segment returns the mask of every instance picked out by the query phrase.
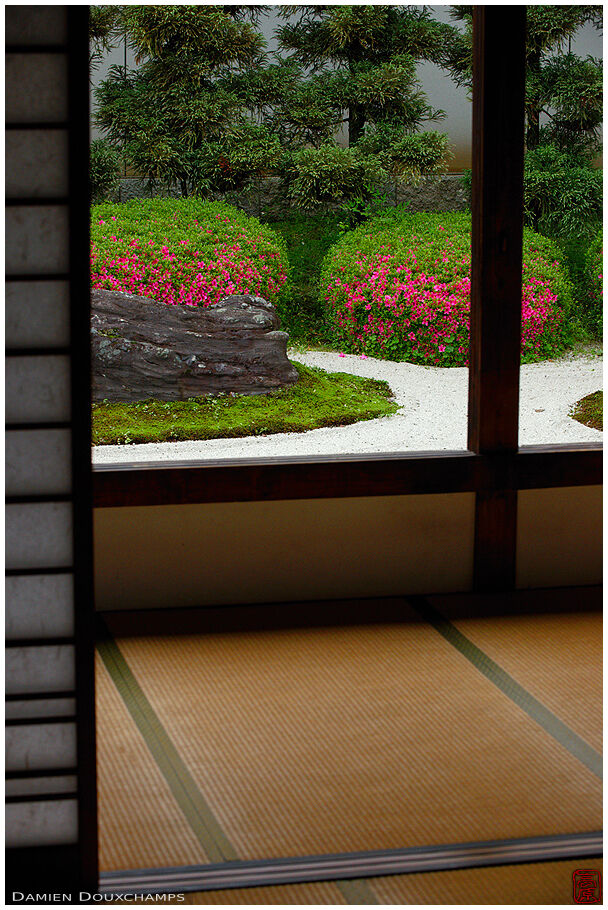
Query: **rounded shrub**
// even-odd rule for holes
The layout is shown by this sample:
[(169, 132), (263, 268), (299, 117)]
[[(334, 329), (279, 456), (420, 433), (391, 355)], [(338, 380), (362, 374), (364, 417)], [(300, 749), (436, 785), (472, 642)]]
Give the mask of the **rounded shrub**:
[(111, 289), (148, 297), (174, 305), (208, 306), (231, 294), (251, 294), (261, 296), (270, 302), (277, 303), (288, 279), (289, 265), (284, 241), (271, 229), (232, 206), (193, 198), (174, 199), (158, 198), (140, 199), (121, 204), (104, 204), (92, 207), (91, 240), (91, 275), (93, 287)]
[(603, 320), (603, 230), (601, 227), (596, 236), (589, 246), (585, 256), (585, 261), (589, 294), (589, 313), (594, 325), (601, 335)]
[[(322, 267), (321, 288), (337, 338), (345, 350), (387, 359), (439, 366), (465, 366), (468, 361), (470, 301), (470, 214), (412, 214), (398, 208), (372, 219), (343, 237), (329, 252)], [(565, 315), (572, 305), (572, 286), (562, 263), (562, 253), (553, 241), (526, 229), (524, 233), (522, 308), (522, 360), (530, 362), (558, 354), (565, 346)]]

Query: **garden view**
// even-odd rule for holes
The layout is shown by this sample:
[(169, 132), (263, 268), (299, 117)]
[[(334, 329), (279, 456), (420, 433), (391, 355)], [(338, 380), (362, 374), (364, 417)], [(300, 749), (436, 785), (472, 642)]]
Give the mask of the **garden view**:
[[(471, 7), (450, 7), (450, 17), (435, 17), (432, 6), (91, 7), (91, 72), (121, 39), (134, 51), (136, 67), (115, 66), (95, 87), (95, 122), (105, 137), (93, 141), (91, 151), (91, 277), (94, 290), (132, 295), (169, 306), (223, 313), (225, 299), (244, 294), (272, 304), (288, 337), (287, 356), (297, 370), (297, 381), (255, 394), (227, 389), (169, 399), (108, 394), (93, 404), (95, 460), (226, 457), (465, 448), (470, 294), (470, 173), (446, 178), (452, 154), (449, 135), (437, 129), (443, 113), (429, 105), (416, 65), (429, 61), (465, 93), (471, 82)], [(537, 6), (528, 8), (526, 135), (521, 351), (522, 367), (520, 443), (601, 439), (602, 227), (602, 174), (599, 163), (602, 110), (602, 61), (573, 53), (570, 44), (581, 28), (600, 30), (602, 9), (595, 6)], [(106, 360), (151, 339), (102, 329)], [(204, 344), (183, 360), (191, 374), (209, 369)], [(124, 174), (139, 177), (146, 197), (123, 200)], [(243, 371), (239, 357), (220, 368), (234, 377)]]

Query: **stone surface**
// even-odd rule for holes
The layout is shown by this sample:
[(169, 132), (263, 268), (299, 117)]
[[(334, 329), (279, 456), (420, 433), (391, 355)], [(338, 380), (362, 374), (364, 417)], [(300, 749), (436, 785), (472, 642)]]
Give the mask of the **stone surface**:
[[(470, 207), (470, 201), (462, 183), (462, 177), (454, 173), (437, 177), (425, 177), (414, 183), (392, 180), (377, 188), (387, 194), (383, 205), (390, 207), (407, 202), (412, 212), (438, 212), (467, 211)], [(281, 180), (277, 177), (253, 179), (250, 189), (214, 197), (228, 202), (257, 217), (270, 214), (279, 216), (290, 211), (290, 202), (283, 194)], [(139, 178), (121, 178), (115, 201), (125, 202), (130, 199), (158, 195), (179, 197), (179, 190), (175, 187), (168, 187), (160, 181), (152, 192), (146, 180)]]
[(248, 295), (235, 295), (223, 298), (218, 304), (208, 307), (168, 306), (152, 299), (113, 291), (94, 289), (92, 293), (91, 333), (92, 337), (93, 400), (130, 401), (153, 399), (169, 401), (222, 392), (258, 394), (296, 383), (298, 374), (286, 355), (287, 333), (279, 331), (280, 322), (274, 306), (261, 298)]

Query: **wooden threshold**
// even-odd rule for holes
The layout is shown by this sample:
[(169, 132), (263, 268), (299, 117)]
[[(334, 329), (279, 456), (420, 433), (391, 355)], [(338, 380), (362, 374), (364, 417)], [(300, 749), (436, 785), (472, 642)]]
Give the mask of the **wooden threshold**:
[(117, 894), (127, 892), (136, 894), (189, 892), (319, 881), (328, 881), (534, 862), (602, 857), (603, 845), (602, 831), (579, 834), (443, 845), (395, 850), (326, 855), (255, 861), (236, 861), (199, 866), (110, 872), (101, 873), (99, 889), (100, 894)]

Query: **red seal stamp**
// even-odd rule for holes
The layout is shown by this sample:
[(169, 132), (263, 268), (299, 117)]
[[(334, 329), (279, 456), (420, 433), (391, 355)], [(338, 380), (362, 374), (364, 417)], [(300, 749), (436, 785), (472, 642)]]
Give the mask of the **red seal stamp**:
[(601, 872), (596, 869), (578, 869), (573, 872), (573, 898), (575, 903), (582, 904), (595, 904), (602, 903), (602, 881)]

